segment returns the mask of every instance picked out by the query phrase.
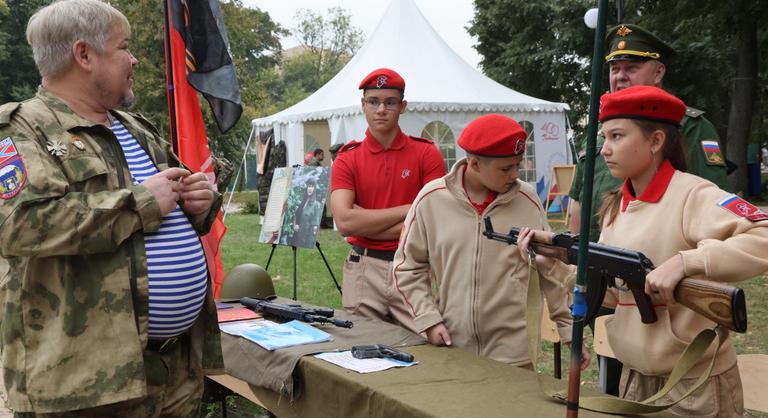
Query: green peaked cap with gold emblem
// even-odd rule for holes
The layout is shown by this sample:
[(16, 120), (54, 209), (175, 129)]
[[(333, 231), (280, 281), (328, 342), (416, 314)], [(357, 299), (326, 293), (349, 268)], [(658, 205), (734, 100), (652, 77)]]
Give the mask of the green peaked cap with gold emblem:
[(605, 58), (606, 62), (623, 60), (642, 61), (650, 59), (655, 59), (666, 63), (675, 53), (674, 49), (652, 33), (639, 26), (631, 24), (621, 24), (608, 30), (608, 34), (606, 38), (606, 42), (609, 46), (609, 53)]

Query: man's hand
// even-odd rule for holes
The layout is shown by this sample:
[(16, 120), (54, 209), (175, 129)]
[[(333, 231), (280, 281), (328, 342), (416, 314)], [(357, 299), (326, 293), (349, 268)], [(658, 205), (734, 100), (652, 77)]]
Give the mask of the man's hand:
[(180, 168), (169, 168), (147, 178), (142, 184), (145, 187), (150, 191), (159, 204), (161, 213), (164, 216), (172, 211), (176, 207), (176, 202), (179, 198), (182, 187), (179, 180), (190, 175), (190, 171)]
[(356, 196), (354, 191), (345, 189), (339, 189), (331, 192), (331, 207), (336, 225), (340, 234), (344, 236), (356, 235), (376, 240), (395, 240), (399, 238), (401, 227), (411, 204), (381, 209), (366, 209), (356, 203)]
[(452, 344), (451, 338), (449, 332), (447, 328), (442, 322), (431, 327), (426, 330), (427, 338), (430, 344), (437, 346), (451, 346)]
[(205, 173), (200, 172), (188, 176), (182, 179), (181, 183), (180, 202), (186, 212), (191, 215), (198, 215), (206, 213), (210, 208), (214, 199), (213, 185), (208, 179)]

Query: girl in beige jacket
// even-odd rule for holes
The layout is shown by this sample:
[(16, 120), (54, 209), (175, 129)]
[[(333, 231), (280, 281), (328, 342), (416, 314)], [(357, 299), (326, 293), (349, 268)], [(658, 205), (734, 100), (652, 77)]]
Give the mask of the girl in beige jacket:
[[(617, 297), (616, 312), (607, 322), (608, 338), (617, 358), (624, 364), (620, 386), (620, 397), (641, 401), (661, 390), (684, 349), (701, 330), (716, 326), (713, 322), (674, 301), (673, 290), (683, 277), (695, 277), (724, 282), (747, 279), (768, 271), (768, 215), (745, 201), (718, 188), (711, 182), (686, 173), (678, 126), (686, 111), (682, 101), (656, 87), (636, 86), (602, 96), (600, 117), (606, 142), (601, 152), (613, 176), (625, 179), (623, 189), (608, 196), (601, 211), (601, 243), (640, 251), (652, 260), (656, 268), (647, 275), (645, 292), (652, 297), (658, 318), (656, 323), (643, 324), (631, 293), (620, 283), (610, 290)], [(742, 390), (733, 347), (729, 337), (719, 350), (711, 376), (702, 388), (670, 409), (681, 416), (714, 417), (742, 416), (743, 412)], [(703, 358), (660, 403), (668, 403), (681, 397), (694, 383), (711, 361), (715, 349), (712, 345)], [(531, 234), (527, 230), (521, 232), (521, 251), (526, 250)]]

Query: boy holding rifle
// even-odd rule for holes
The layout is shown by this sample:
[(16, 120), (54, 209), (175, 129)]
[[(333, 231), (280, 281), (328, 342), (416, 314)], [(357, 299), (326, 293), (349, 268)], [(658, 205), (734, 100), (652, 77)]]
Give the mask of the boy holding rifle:
[[(457, 142), (469, 155), (455, 164), (448, 175), (427, 184), (419, 193), (408, 211), (393, 265), (395, 284), (412, 315), (418, 332), (425, 332), (430, 343), (441, 346), (456, 346), (501, 362), (532, 369), (532, 361), (528, 355), (525, 315), (528, 280), (528, 264), (514, 248), (501, 243), (484, 239), (482, 217), (488, 215), (502, 228), (524, 225), (534, 228), (548, 229), (545, 213), (532, 186), (518, 179), (520, 166), (525, 149), (526, 132), (518, 123), (506, 116), (492, 114), (479, 117), (465, 128)], [(570, 343), (572, 322), (568, 308), (567, 290), (563, 285), (563, 276), (542, 274), (541, 286), (547, 299), (551, 318), (556, 323), (562, 342)], [(589, 355), (585, 351), (583, 367), (589, 363)], [(437, 284), (433, 292), (433, 278)]]
[[(658, 88), (649, 86), (636, 86), (602, 96), (599, 121), (603, 123), (605, 142), (601, 152), (613, 177), (624, 179), (622, 189), (607, 196), (600, 211), (602, 228), (600, 243), (641, 251), (658, 267), (647, 274), (644, 291), (650, 296), (658, 321), (644, 324), (631, 291), (620, 284), (611, 290), (618, 300), (614, 317), (606, 322), (610, 345), (618, 359), (624, 363), (620, 386), (620, 397), (637, 401), (645, 400), (662, 388), (683, 351), (698, 332), (714, 326), (714, 322), (675, 301), (675, 289), (684, 277), (701, 277), (713, 281), (727, 282), (746, 279), (768, 271), (768, 215), (739, 197), (725, 192), (709, 181), (687, 173), (681, 145), (680, 123), (687, 109), (682, 101)], [(742, 391), (734, 347), (727, 336), (718, 352), (711, 375), (704, 385), (687, 398), (670, 409), (673, 413), (686, 416), (713, 417), (741, 416), (743, 412)], [(682, 380), (656, 403), (665, 404), (682, 397), (705, 371), (716, 350), (711, 346), (708, 351)], [(522, 228), (518, 239), (520, 254), (526, 254), (534, 231)], [(546, 269), (545, 257), (537, 256), (537, 263)]]

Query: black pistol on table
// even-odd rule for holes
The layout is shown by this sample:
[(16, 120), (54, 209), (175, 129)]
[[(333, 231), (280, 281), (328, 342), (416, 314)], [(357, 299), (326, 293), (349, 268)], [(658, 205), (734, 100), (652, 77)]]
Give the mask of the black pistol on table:
[(352, 346), (352, 356), (358, 359), (375, 358), (390, 358), (405, 362), (411, 362), (415, 359), (413, 355), (398, 350), (392, 347), (382, 344), (376, 344), (372, 345)]

